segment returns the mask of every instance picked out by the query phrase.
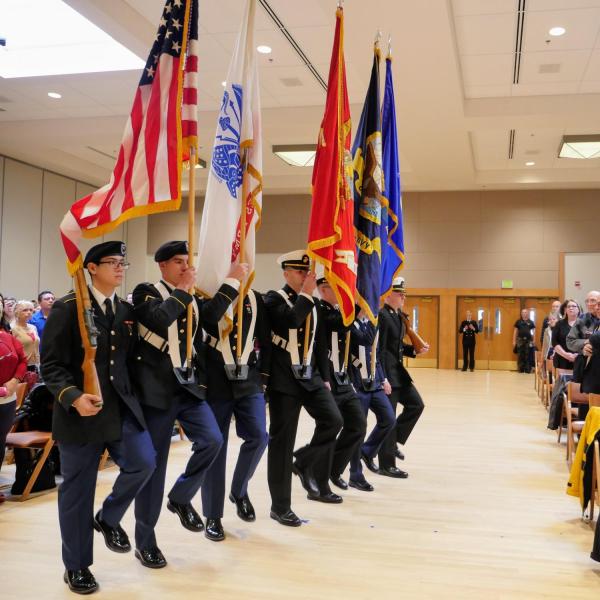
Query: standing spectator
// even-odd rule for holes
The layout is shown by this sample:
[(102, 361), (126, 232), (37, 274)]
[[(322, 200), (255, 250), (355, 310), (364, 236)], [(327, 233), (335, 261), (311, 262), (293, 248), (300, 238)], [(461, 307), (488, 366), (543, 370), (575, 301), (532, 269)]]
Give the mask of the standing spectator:
[(14, 311), (16, 303), (16, 299), (13, 297), (6, 297), (4, 300), (4, 314), (7, 322), (11, 328), (14, 324), (15, 318)]
[(54, 302), (55, 298), (54, 294), (48, 290), (44, 290), (38, 296), (38, 301), (40, 310), (33, 315), (30, 321), (30, 323), (36, 327), (40, 340), (42, 339), (43, 331), (51, 308)]
[(551, 313), (544, 319), (544, 323), (546, 323), (546, 327), (542, 336), (542, 347), (541, 351), (543, 360), (546, 360), (547, 358), (551, 358), (553, 349), (552, 338), (553, 331), (556, 326), (559, 319), (558, 317), (558, 313)]
[(573, 369), (574, 363), (577, 353), (569, 351), (567, 345), (567, 336), (576, 322), (580, 312), (580, 308), (576, 301), (572, 299), (568, 299), (563, 305), (562, 312), (565, 316), (559, 320), (552, 333), (552, 345), (554, 349), (553, 359), (553, 363), (556, 368), (563, 369)]
[(581, 354), (591, 334), (597, 329), (600, 324), (600, 319), (597, 314), (600, 297), (600, 292), (596, 291), (590, 291), (586, 296), (585, 303), (587, 312), (579, 317), (567, 336), (567, 346), (570, 351)]
[(513, 350), (518, 356), (518, 370), (522, 373), (530, 373), (529, 358), (529, 349), (534, 339), (535, 333), (535, 325), (529, 317), (529, 309), (524, 307), (521, 311), (521, 317), (514, 323), (513, 338)]
[(554, 300), (551, 305), (551, 310), (548, 316), (544, 318), (541, 329), (540, 336), (540, 345), (543, 346), (544, 342), (544, 334), (548, 326), (550, 315), (554, 315), (557, 320), (563, 316), (565, 316), (561, 314), (561, 304), (559, 300)]
[(25, 300), (21, 300), (15, 304), (15, 323), (12, 328), (12, 333), (19, 341), (22, 345), (27, 359), (28, 370), (38, 372), (40, 359), (39, 352), (39, 347), (40, 339), (36, 327), (29, 322), (33, 315), (34, 308), (32, 302)]
[[(16, 387), (26, 372), (26, 359), (20, 342), (11, 335), (7, 329), (7, 324), (4, 313), (4, 299), (0, 293), (0, 467), (4, 458), (6, 437), (14, 422), (16, 406)], [(4, 502), (4, 496), (0, 493), (0, 502)]]
[(476, 335), (479, 331), (478, 323), (472, 319), (472, 315), (471, 311), (466, 311), (466, 315), (459, 328), (459, 333), (462, 334), (463, 358), (463, 363), (462, 372), (467, 371), (467, 366), (473, 373), (475, 366), (475, 355)]

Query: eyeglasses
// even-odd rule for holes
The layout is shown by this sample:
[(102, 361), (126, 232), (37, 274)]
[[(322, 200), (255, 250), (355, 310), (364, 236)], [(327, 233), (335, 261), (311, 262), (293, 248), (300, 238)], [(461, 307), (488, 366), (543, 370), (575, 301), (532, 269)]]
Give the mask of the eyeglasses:
[(108, 260), (106, 261), (102, 261), (97, 264), (101, 265), (103, 264), (111, 266), (114, 269), (122, 269), (126, 270), (129, 268), (130, 264), (129, 262), (114, 260)]
[(568, 304), (567, 309), (577, 309), (578, 307), (578, 305), (569, 305)]

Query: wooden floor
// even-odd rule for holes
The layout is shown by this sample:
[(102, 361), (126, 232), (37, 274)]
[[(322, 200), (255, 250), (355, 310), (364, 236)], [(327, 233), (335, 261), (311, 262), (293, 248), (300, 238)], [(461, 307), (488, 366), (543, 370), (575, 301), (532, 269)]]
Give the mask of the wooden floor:
[[(589, 558), (593, 535), (591, 525), (581, 521), (578, 500), (565, 495), (567, 476), (563, 447), (557, 447), (555, 434), (546, 430), (546, 414), (533, 391), (531, 376), (505, 372), (461, 372), (414, 369), (414, 378), (428, 406), (406, 449), (407, 460), (401, 465), (411, 473), (408, 480), (394, 480), (371, 474), (367, 476), (377, 489), (371, 494), (351, 490), (344, 494), (343, 505), (324, 505), (307, 500), (295, 478), (293, 508), (307, 522), (297, 530), (284, 527), (269, 519), (265, 456), (249, 489), (259, 517), (252, 525), (239, 520), (229, 502), (224, 517), (227, 540), (218, 544), (182, 529), (174, 516), (164, 509), (158, 528), (158, 542), (170, 564), (160, 572), (143, 568), (133, 556), (110, 553), (97, 533), (93, 571), (101, 585), (102, 599), (174, 598), (229, 599), (416, 599), (441, 598), (472, 599), (600, 598), (600, 565)], [(22, 503), (8, 502), (0, 506), (0, 592), (3, 598), (74, 598), (63, 582), (55, 492)], [(183, 465), (190, 450), (187, 441), (173, 444), (168, 477), (171, 482)], [(117, 471), (111, 469), (101, 473), (96, 497), (99, 501), (107, 494)], [(303, 442), (310, 434), (310, 422), (304, 415), (298, 440)], [(133, 534), (131, 510), (122, 525)], [(0, 474), (0, 483), (8, 483), (10, 467)]]

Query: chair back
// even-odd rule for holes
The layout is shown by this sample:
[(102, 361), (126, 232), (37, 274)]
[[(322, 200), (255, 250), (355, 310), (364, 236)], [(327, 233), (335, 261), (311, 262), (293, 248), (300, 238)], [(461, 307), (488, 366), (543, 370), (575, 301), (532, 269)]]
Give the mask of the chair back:
[(550, 383), (554, 382), (556, 374), (555, 373), (555, 369), (554, 364), (552, 359), (546, 359), (545, 362), (546, 375), (548, 380)]
[(581, 392), (580, 388), (582, 384), (571, 381), (567, 385), (567, 395), (568, 401), (572, 403), (587, 404), (589, 401), (589, 394)]
[(588, 395), (589, 405), (591, 407), (600, 407), (600, 394), (593, 393), (589, 393)]

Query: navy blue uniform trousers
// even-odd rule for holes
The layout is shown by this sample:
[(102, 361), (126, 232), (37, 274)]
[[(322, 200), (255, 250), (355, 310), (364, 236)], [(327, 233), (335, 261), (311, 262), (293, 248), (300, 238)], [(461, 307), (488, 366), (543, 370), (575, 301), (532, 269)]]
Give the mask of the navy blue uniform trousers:
[(201, 490), (204, 517), (220, 520), (223, 516), (225, 494), (227, 445), (232, 415), (235, 415), (235, 423), (237, 436), (245, 441), (241, 446), (232, 481), (231, 492), (236, 499), (246, 495), (249, 481), (253, 475), (266, 448), (268, 440), (266, 428), (266, 408), (264, 396), (261, 392), (236, 399), (230, 397), (210, 398), (209, 402), (224, 440), (223, 444), (216, 458), (206, 473), (205, 484)]
[(104, 443), (100, 442), (83, 444), (63, 443), (58, 444), (61, 462), (61, 471), (64, 478), (58, 492), (58, 506), (62, 545), (62, 556), (66, 570), (77, 570), (89, 567), (93, 562), (93, 527), (95, 490), (100, 456), (106, 446), (113, 459), (120, 468), (120, 472), (114, 484), (111, 494), (105, 499), (101, 511), (101, 518), (112, 527), (117, 526), (139, 490), (152, 475), (155, 467), (155, 453), (149, 433), (142, 428), (132, 415), (127, 411), (123, 416), (121, 441)]
[(376, 424), (368, 437), (355, 453), (352, 458), (350, 465), (350, 479), (356, 481), (360, 481), (364, 480), (363, 472), (360, 457), (361, 452), (369, 458), (373, 458), (377, 453), (386, 438), (394, 428), (395, 422), (395, 415), (388, 399), (383, 390), (377, 390), (373, 392), (356, 391), (366, 417), (369, 409), (376, 415)]
[(167, 411), (144, 406), (144, 414), (149, 432), (156, 451), (156, 469), (146, 484), (140, 491), (135, 500), (136, 530), (135, 534), (136, 546), (139, 550), (146, 550), (156, 546), (155, 527), (159, 517), (163, 500), (168, 457), (175, 420), (179, 421), (187, 437), (192, 443), (192, 454), (183, 473), (179, 476), (168, 495), (169, 499), (175, 503), (186, 504), (190, 503), (202, 485), (207, 471), (219, 452), (223, 439), (212, 411), (206, 402), (199, 401), (184, 392), (172, 398), (172, 403)]

